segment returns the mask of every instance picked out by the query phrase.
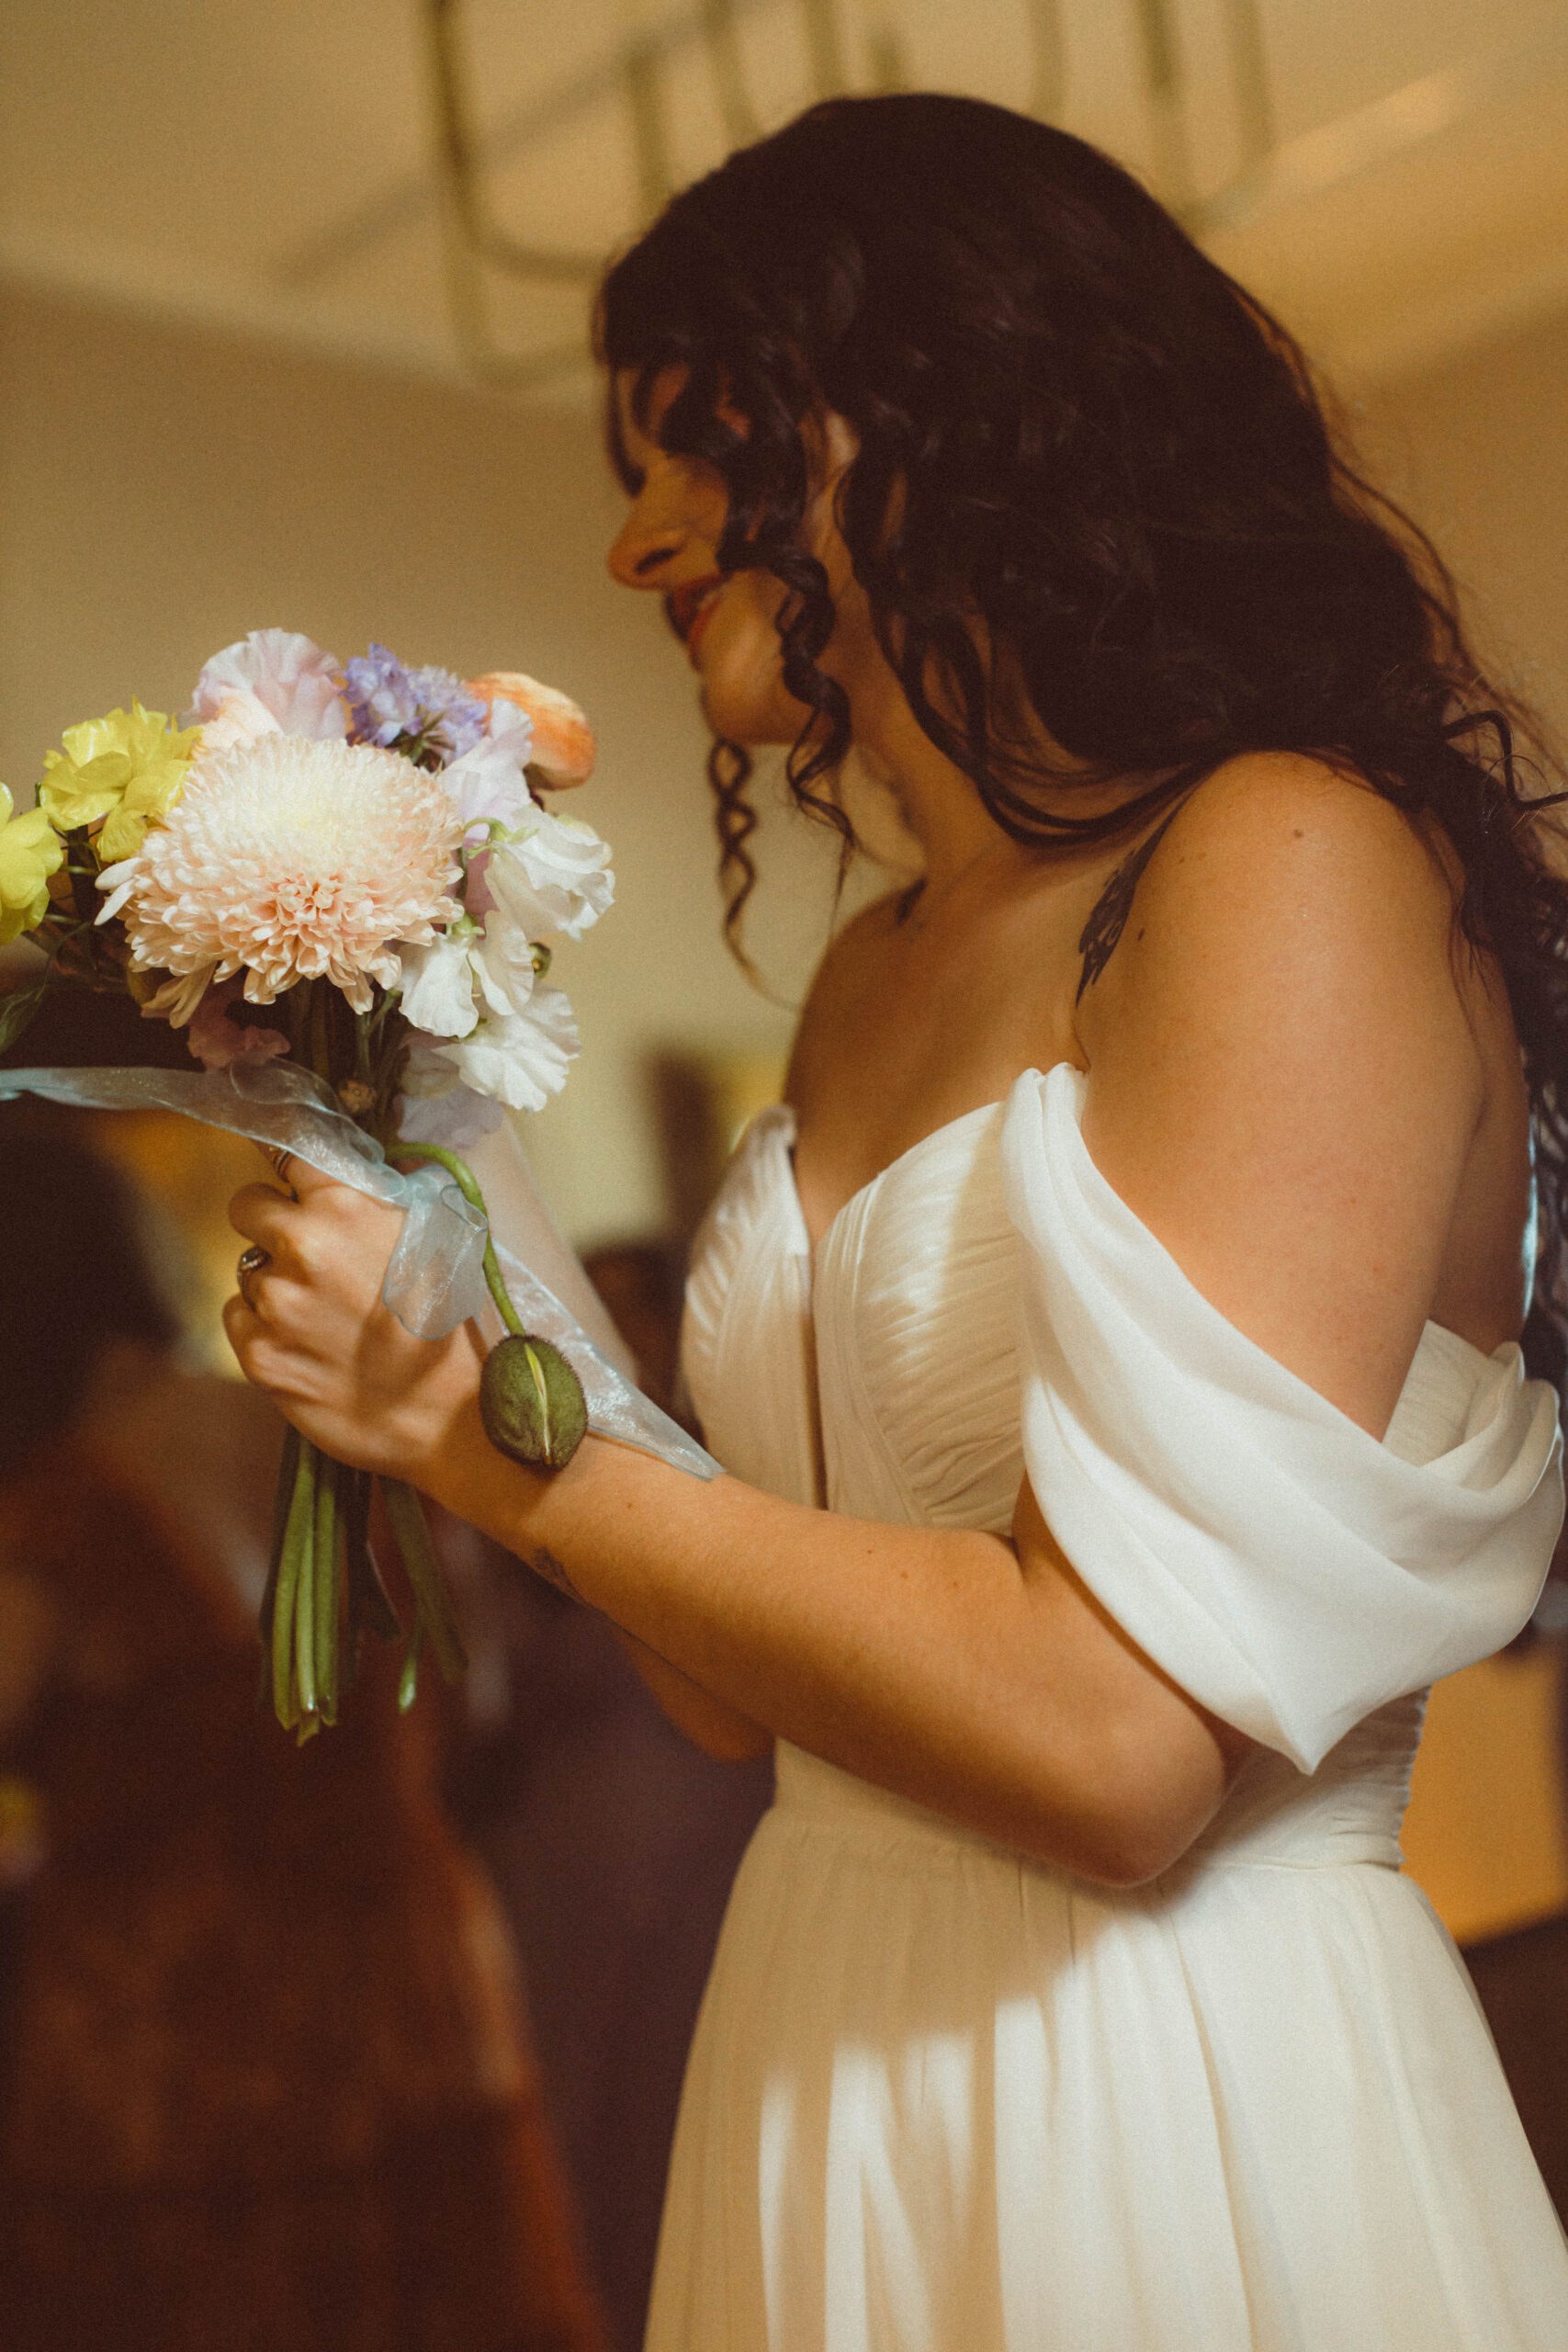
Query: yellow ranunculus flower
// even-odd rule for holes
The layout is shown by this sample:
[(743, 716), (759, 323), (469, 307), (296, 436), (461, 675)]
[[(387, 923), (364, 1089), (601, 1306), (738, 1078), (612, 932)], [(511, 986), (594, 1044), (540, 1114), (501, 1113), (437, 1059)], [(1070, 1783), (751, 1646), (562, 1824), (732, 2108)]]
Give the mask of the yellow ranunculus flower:
[(11, 794), (0, 784), (0, 945), (6, 944), (41, 922), (50, 906), (48, 878), (61, 866), (64, 856), (64, 847), (42, 809), (34, 809), (16, 817)]
[(135, 700), (129, 714), (123, 708), (65, 730), (62, 751), (48, 753), (38, 799), (54, 825), (62, 831), (103, 822), (93, 844), (100, 865), (109, 865), (140, 851), (149, 820), (166, 814), (178, 799), (201, 730), (179, 730), (164, 713), (149, 711)]

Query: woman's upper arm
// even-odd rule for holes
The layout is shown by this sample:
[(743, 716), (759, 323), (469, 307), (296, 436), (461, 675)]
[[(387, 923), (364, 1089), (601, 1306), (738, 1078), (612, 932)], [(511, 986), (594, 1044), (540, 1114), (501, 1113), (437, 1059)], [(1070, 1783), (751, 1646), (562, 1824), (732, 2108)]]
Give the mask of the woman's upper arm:
[(1455, 973), (1452, 895), (1442, 865), (1397, 810), (1375, 794), (1308, 761), (1270, 756), (1237, 762), (1208, 781), (1179, 813), (1143, 876), (1124, 938), (1079, 1013), (1089, 1068), (1084, 1139), (1100, 1172), (1210, 1302), (1245, 1335), (1377, 1436), (1387, 1424), (1432, 1301), (1468, 1156), (1485, 1099), (1485, 1075)]
[(773, 1736), (750, 1717), (714, 1696), (634, 1636), (617, 1628), (617, 1637), (646, 1687), (668, 1719), (698, 1747), (719, 1762), (752, 1761), (772, 1751)]
[(1176, 1862), (1211, 1822), (1236, 1770), (1254, 1746), (1247, 1736), (1206, 1710), (1131, 1638), (1065, 1558), (1027, 1476), (1019, 1494), (1012, 1533), (1038, 1671), (1082, 1752), (1071, 1779), (1078, 1792), (1071, 1863), (1081, 1874), (1111, 1884), (1134, 1885), (1156, 1875)]

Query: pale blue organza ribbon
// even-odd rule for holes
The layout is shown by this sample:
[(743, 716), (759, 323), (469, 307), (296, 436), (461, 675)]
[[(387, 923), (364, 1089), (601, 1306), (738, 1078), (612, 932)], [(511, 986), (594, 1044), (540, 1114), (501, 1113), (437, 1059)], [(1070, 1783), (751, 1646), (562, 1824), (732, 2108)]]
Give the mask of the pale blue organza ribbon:
[[(406, 1175), (390, 1166), (381, 1145), (354, 1124), (313, 1075), (292, 1063), (243, 1055), (225, 1070), (170, 1070), (151, 1068), (0, 1069), (0, 1102), (27, 1093), (78, 1108), (171, 1112), (292, 1154), (323, 1174), (404, 1211), (404, 1221), (384, 1280), (383, 1303), (413, 1336), (434, 1340), (481, 1312), (489, 1298), (482, 1263), (489, 1226), (446, 1170), (427, 1164)], [(617, 1371), (562, 1303), (510, 1250), (501, 1250), (507, 1286), (526, 1329), (551, 1341), (567, 1356), (582, 1384), (592, 1432), (649, 1453), (703, 1479), (717, 1476), (721, 1465)]]

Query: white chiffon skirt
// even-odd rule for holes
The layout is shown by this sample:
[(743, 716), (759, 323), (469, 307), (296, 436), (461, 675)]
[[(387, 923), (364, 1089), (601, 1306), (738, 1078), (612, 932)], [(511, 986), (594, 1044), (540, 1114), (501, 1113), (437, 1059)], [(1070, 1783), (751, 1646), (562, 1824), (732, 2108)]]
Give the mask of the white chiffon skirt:
[(1568, 2345), (1568, 2256), (1459, 1955), (1352, 1781), (1303, 1819), (1242, 1804), (1224, 1842), (1145, 1890), (1108, 1893), (1017, 1860), (786, 1748), (779, 1796), (744, 1860), (693, 2051), (661, 2243), (648, 2352), (1562, 2352)]

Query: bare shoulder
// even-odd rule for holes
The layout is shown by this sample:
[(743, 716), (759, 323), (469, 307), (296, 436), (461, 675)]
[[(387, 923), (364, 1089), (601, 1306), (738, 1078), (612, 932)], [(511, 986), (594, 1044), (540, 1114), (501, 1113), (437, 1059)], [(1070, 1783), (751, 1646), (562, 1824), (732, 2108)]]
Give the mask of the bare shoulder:
[(1211, 899), (1235, 900), (1238, 911), (1257, 905), (1271, 919), (1292, 903), (1324, 917), (1341, 905), (1351, 922), (1364, 900), (1447, 931), (1455, 906), (1450, 868), (1438, 842), (1368, 783), (1314, 759), (1289, 753), (1258, 753), (1233, 760), (1204, 782), (1178, 812), (1149, 864), (1146, 888), (1139, 893), (1145, 912), (1157, 906), (1162, 922), (1180, 919), (1184, 910), (1205, 910)]
[[(1486, 1292), (1456, 1311), (1456, 1328), (1487, 1347), (1509, 1335), (1508, 1264), (1517, 1264), (1524, 1152), (1517, 1056), (1505, 992), (1457, 933), (1452, 850), (1370, 787), (1312, 760), (1263, 755), (1232, 763), (1194, 792), (1149, 855), (1122, 940), (1080, 1007), (1079, 1030), (1090, 1070), (1084, 1136), (1102, 1172), (1222, 1314), (1364, 1425), (1381, 1434), (1424, 1322), (1457, 1281), (1455, 1233), (1472, 1227), (1485, 1238)], [(1483, 1130), (1498, 1138), (1492, 1159), (1477, 1146)]]
[(1427, 1017), (1471, 1034), (1473, 996), (1487, 994), (1483, 977), (1455, 935), (1457, 864), (1442, 841), (1369, 786), (1314, 759), (1265, 752), (1227, 763), (1179, 809), (1142, 872), (1124, 937), (1083, 1006), (1085, 1045), (1114, 1046), (1114, 1035), (1153, 1020), (1165, 1035), (1179, 1026), (1193, 1046), (1266, 1029), (1276, 1053), (1293, 1036), (1309, 1052), (1315, 1037), (1327, 1051), (1346, 1025), (1366, 1042), (1384, 1018), (1398, 1029), (1421, 1003)]

